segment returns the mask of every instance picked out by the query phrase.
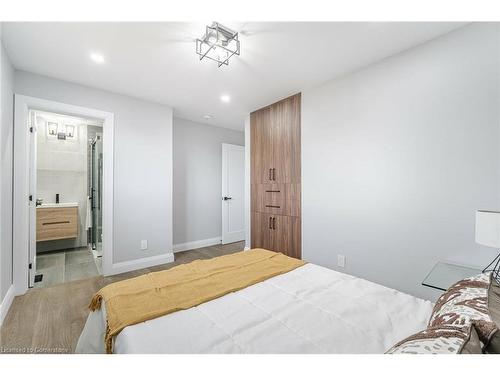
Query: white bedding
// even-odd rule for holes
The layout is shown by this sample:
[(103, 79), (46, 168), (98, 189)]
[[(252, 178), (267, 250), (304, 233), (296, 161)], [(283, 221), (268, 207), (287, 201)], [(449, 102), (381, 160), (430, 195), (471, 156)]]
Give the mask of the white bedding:
[[(368, 281), (311, 264), (307, 264), (292, 271), (187, 310), (177, 312), (139, 324), (127, 327), (115, 338), (114, 353), (383, 353), (398, 341), (425, 328), (432, 310), (431, 303)], [(90, 313), (76, 349), (77, 353), (104, 353), (105, 310)]]

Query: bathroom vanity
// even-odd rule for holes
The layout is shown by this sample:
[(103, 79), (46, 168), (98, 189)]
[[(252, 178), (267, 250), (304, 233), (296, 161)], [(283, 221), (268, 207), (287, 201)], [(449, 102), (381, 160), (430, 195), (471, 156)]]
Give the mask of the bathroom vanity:
[(37, 242), (75, 238), (78, 236), (78, 203), (57, 203), (55, 204), (43, 204), (37, 208), (37, 217), (36, 236)]

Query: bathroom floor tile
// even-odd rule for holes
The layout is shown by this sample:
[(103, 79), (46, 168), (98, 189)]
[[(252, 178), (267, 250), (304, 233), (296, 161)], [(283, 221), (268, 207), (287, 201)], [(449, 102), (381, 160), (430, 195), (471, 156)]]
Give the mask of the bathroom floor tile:
[(66, 255), (65, 264), (67, 265), (76, 264), (87, 263), (93, 261), (93, 257), (92, 252), (88, 249), (85, 248), (83, 249), (66, 250)]
[(41, 288), (71, 281), (94, 277), (102, 274), (101, 263), (97, 264), (90, 249), (81, 247), (83, 248), (68, 249), (46, 253), (37, 254), (36, 271), (35, 275), (43, 275), (42, 281), (34, 283), (34, 288)]
[(90, 262), (74, 264), (66, 264), (65, 268), (65, 282), (77, 280), (94, 277), (99, 275), (97, 267), (93, 259)]
[(41, 288), (63, 283), (65, 278), (65, 267), (63, 264), (62, 266), (58, 266), (41, 269), (36, 271), (36, 275), (43, 275), (42, 281), (34, 283), (34, 288)]
[(52, 252), (44, 254), (44, 253), (37, 255), (36, 260), (36, 266), (37, 270), (42, 269), (53, 267), (59, 267), (64, 266), (65, 262), (65, 255), (64, 251), (60, 252)]

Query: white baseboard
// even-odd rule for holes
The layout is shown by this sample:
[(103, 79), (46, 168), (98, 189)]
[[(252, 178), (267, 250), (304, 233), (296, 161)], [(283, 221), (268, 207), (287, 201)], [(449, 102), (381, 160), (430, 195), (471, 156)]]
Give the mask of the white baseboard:
[(173, 247), (173, 252), (175, 253), (188, 250), (221, 244), (222, 238), (220, 237), (216, 237), (212, 238), (184, 243), (179, 244), (175, 244)]
[(14, 289), (14, 285), (11, 285), (8, 290), (5, 296), (0, 305), (0, 327), (2, 326), (4, 319), (6, 316), (10, 308), (12, 303), (15, 296)]
[(118, 274), (131, 271), (173, 262), (174, 258), (173, 252), (165, 254), (144, 258), (128, 261), (116, 263), (112, 265), (112, 269), (110, 275)]

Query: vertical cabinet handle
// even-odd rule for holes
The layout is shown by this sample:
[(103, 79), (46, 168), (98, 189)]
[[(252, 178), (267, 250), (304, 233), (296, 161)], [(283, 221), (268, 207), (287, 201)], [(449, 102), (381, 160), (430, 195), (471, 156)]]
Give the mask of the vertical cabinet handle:
[(275, 230), (276, 228), (276, 218), (274, 217), (269, 217), (269, 229)]
[(271, 168), (269, 169), (269, 173), (268, 177), (270, 181), (275, 181), (276, 179), (276, 170), (275, 168)]

